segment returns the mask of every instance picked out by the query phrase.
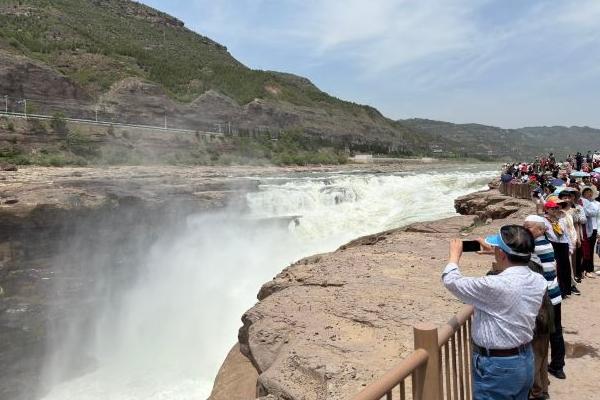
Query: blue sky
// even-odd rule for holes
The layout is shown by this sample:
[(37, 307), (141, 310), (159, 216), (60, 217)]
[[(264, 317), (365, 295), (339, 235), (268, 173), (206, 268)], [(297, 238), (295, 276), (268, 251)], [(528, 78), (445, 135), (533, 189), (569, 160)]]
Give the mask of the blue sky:
[(144, 0), (142, 2), (184, 20), (187, 27), (228, 47), (233, 56), (251, 68), (290, 72), (309, 78), (324, 91), (343, 99), (374, 106), (393, 119), (417, 117), (457, 122), (475, 122), (507, 127), (542, 125), (586, 125), (600, 128), (600, 0), (264, 0)]

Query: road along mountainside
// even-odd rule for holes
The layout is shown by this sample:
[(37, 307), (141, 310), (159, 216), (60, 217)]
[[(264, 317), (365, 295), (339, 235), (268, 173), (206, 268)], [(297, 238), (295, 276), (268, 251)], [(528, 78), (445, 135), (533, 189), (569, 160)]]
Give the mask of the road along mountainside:
[[(419, 223), (398, 229), (357, 239), (334, 252), (305, 258), (286, 268), (271, 281), (263, 285), (258, 295), (259, 302), (242, 316), (243, 325), (239, 331), (239, 348), (235, 346), (226, 359), (217, 377), (211, 400), (243, 400), (261, 398), (295, 400), (350, 399), (365, 386), (400, 362), (413, 348), (412, 326), (426, 320), (442, 326), (463, 305), (443, 288), (439, 277), (446, 263), (448, 240), (457, 237), (467, 239), (494, 233), (502, 224), (521, 224), (525, 216), (534, 211), (531, 202), (503, 196), (495, 188), (461, 197), (455, 201), (457, 211), (469, 214), (436, 221)], [(568, 352), (566, 370), (568, 379), (564, 381), (552, 379), (550, 390), (553, 399), (595, 399), (594, 375), (600, 366), (599, 314), (591, 311), (600, 298), (600, 280), (587, 279), (580, 287), (584, 295), (566, 300), (563, 310), (563, 321)], [(460, 267), (466, 275), (481, 276), (490, 269), (492, 257), (465, 253)]]

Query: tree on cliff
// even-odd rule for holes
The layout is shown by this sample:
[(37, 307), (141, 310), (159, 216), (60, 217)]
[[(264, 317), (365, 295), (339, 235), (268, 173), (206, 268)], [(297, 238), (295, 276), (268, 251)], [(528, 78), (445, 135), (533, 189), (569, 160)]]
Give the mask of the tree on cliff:
[(68, 133), (68, 129), (64, 113), (60, 112), (56, 112), (53, 116), (50, 124), (52, 129), (57, 133), (62, 133), (60, 134)]

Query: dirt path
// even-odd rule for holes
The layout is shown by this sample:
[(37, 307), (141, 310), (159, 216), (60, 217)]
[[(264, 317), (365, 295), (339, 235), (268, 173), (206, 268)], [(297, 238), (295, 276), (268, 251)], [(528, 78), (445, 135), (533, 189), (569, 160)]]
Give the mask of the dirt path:
[[(562, 313), (564, 336), (567, 347), (567, 356), (565, 370), (567, 380), (560, 380), (551, 376), (550, 394), (553, 400), (595, 400), (600, 399), (600, 277), (594, 279), (592, 278), (585, 279), (577, 286), (582, 291), (582, 296), (572, 296), (563, 302)], [(600, 264), (597, 257), (596, 265)]]

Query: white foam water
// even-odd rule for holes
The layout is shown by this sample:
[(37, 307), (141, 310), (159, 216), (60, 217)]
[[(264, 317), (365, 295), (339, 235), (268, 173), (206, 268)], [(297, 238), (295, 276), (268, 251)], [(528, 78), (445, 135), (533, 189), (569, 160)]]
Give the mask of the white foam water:
[[(223, 213), (190, 217), (187, 225), (176, 238), (159, 239), (147, 252), (140, 275), (130, 289), (116, 303), (108, 300), (98, 309), (87, 355), (96, 360), (97, 368), (77, 378), (54, 384), (45, 400), (172, 400), (208, 398), (217, 371), (229, 349), (236, 342), (241, 314), (254, 303), (261, 284), (269, 280), (285, 266), (301, 257), (332, 250), (354, 238), (418, 221), (430, 220), (454, 215), (453, 200), (458, 196), (483, 188), (496, 172), (490, 165), (482, 172), (479, 166), (463, 166), (445, 171), (397, 174), (335, 173), (318, 176), (287, 176), (262, 180), (259, 191), (247, 194), (248, 213), (240, 216)], [(61, 354), (71, 349), (67, 338), (45, 370), (50, 382), (61, 368)], [(292, 216), (300, 216), (299, 226), (259, 222), (263, 218)]]

